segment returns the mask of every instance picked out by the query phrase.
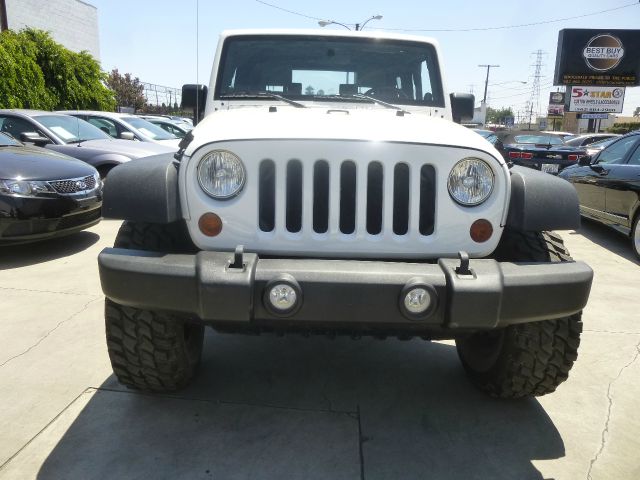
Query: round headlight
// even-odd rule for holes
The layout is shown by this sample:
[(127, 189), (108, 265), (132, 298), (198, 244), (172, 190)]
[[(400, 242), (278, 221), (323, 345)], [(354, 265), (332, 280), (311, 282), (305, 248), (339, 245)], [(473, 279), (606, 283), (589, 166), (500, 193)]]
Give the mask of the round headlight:
[(245, 180), (245, 169), (239, 157), (229, 151), (221, 150), (214, 150), (203, 157), (200, 162), (197, 170), (198, 180), (201, 187), (209, 196), (219, 200), (231, 198), (236, 195), (242, 190)]
[(448, 184), (448, 190), (452, 198), (458, 203), (465, 206), (473, 206), (478, 205), (485, 201), (490, 195), (493, 189), (494, 183), (494, 174), (490, 166), (482, 160), (470, 157), (462, 160), (455, 164), (449, 175)]

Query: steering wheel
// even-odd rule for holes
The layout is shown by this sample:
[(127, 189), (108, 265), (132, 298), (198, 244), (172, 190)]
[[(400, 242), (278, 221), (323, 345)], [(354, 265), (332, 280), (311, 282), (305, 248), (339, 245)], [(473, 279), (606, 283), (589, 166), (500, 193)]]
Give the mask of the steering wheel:
[(405, 99), (409, 99), (409, 96), (402, 90), (396, 87), (392, 86), (385, 87), (375, 87), (368, 90), (363, 94), (374, 98), (382, 100), (388, 99), (390, 100)]

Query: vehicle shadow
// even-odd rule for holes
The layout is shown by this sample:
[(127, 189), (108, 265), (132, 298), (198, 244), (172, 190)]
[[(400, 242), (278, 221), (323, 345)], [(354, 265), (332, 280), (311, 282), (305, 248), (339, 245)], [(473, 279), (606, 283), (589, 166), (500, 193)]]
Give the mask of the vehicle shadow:
[(0, 247), (0, 270), (5, 270), (43, 263), (48, 261), (73, 255), (82, 251), (94, 245), (100, 238), (98, 234), (87, 231), (82, 231), (71, 235), (32, 243), (13, 245), (8, 245)]
[(569, 234), (574, 234), (578, 233), (594, 243), (595, 243), (617, 255), (633, 263), (640, 264), (640, 262), (634, 255), (629, 237), (614, 229), (606, 226), (598, 222), (583, 217), (581, 220), (581, 227), (575, 232)]
[(543, 479), (531, 460), (560, 458), (565, 454), (564, 443), (553, 423), (537, 400), (502, 401), (490, 398), (471, 386), (458, 362), (454, 345), (416, 340), (407, 341), (366, 339), (355, 342), (349, 339), (254, 337), (211, 334), (206, 339), (201, 373), (190, 387), (176, 395), (157, 396), (134, 393), (120, 386), (111, 376), (76, 413), (70, 412), (69, 425), (50, 425), (30, 447), (37, 449), (39, 441), (53, 447), (39, 470), (38, 479), (141, 478), (214, 478), (423, 479)]

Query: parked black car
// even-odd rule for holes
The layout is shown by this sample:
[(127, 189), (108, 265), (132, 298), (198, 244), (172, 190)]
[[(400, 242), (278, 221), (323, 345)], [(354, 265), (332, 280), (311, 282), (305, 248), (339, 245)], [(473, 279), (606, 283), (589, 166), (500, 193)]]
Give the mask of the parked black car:
[(147, 142), (114, 139), (100, 129), (81, 119), (57, 113), (33, 110), (0, 110), (0, 131), (8, 134), (20, 141), (56, 151), (84, 161), (97, 168), (103, 178), (107, 175), (108, 171), (115, 166), (133, 159), (178, 151), (176, 147)]
[(65, 155), (35, 147), (24, 145), (6, 134), (0, 133), (0, 245), (23, 243), (74, 233), (97, 224), (101, 220), (102, 183), (96, 169), (85, 163)]
[(633, 132), (616, 140), (594, 156), (583, 157), (577, 165), (565, 169), (560, 175), (575, 185), (579, 198), (581, 214), (610, 226), (630, 236), (635, 255), (640, 259), (640, 132)]
[(585, 149), (566, 145), (559, 136), (540, 132), (521, 131), (509, 134), (503, 140), (504, 146), (503, 155), (507, 161), (523, 166), (540, 170), (547, 173), (556, 174), (565, 168), (578, 162), (579, 158), (587, 154)]

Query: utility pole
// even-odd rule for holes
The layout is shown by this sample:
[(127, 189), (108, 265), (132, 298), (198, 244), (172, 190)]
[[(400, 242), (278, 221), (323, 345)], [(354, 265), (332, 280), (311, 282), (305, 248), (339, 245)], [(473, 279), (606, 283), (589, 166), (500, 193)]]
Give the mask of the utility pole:
[(486, 67), (487, 70), (485, 83), (484, 94), (482, 102), (486, 103), (488, 84), (489, 74), (491, 68), (500, 67), (499, 65), (478, 65), (478, 67)]
[(485, 83), (484, 94), (483, 99), (481, 103), (481, 109), (482, 121), (483, 125), (486, 124), (486, 120), (487, 110), (486, 104), (488, 84), (489, 74), (491, 67), (499, 67), (499, 65), (492, 65), (486, 64), (488, 65), (478, 65), (478, 67), (486, 67), (487, 70)]

